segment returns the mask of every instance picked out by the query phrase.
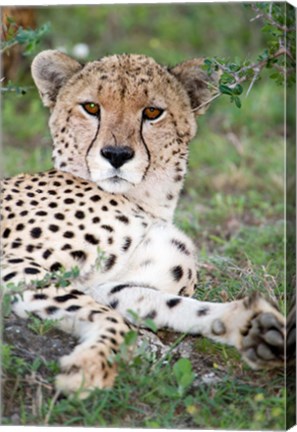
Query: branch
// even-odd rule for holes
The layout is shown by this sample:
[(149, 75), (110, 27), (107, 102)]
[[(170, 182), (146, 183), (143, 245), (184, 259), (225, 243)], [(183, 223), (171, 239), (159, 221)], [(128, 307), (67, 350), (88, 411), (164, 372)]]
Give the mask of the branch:
[(222, 93), (218, 91), (220, 90), (217, 87), (218, 92), (219, 93), (217, 93), (212, 97), (193, 109), (192, 108), (192, 112), (194, 112), (198, 111), (203, 107), (207, 105), (220, 96), (221, 96)]
[[(249, 70), (254, 70), (254, 75), (247, 91), (246, 96), (248, 96), (252, 89), (263, 68), (268, 64), (268, 62), (279, 57), (283, 55), (288, 55), (291, 59), (292, 56), (285, 47), (281, 47), (272, 55), (266, 59), (257, 62), (251, 65), (242, 67), (242, 68), (235, 72), (230, 72), (228, 67), (220, 63), (215, 59), (214, 60), (217, 67), (223, 72), (227, 73), (233, 77), (235, 82), (232, 84), (227, 85), (230, 89), (234, 89), (237, 85), (242, 83), (248, 80), (248, 76), (243, 74)], [(198, 111), (203, 107), (207, 105), (217, 98), (223, 94), (218, 87), (211, 83), (211, 87), (212, 87), (217, 91), (214, 95), (198, 106), (193, 109), (192, 112)], [(281, 68), (278, 64), (273, 65), (279, 72)], [(283, 72), (288, 72), (288, 70), (284, 69)]]
[(253, 21), (260, 18), (263, 18), (270, 22), (273, 26), (284, 32), (288, 32), (295, 31), (295, 28), (293, 27), (287, 27), (286, 25), (282, 25), (273, 19), (272, 14), (272, 7), (273, 3), (270, 3), (270, 10), (268, 14), (260, 10), (256, 5), (252, 3), (251, 6), (251, 7), (258, 15), (250, 20)]
[(12, 42), (14, 43), (8, 44), (3, 48), (0, 51), (1, 56), (3, 54), (14, 46), (17, 45), (18, 45), (19, 42), (17, 41)]

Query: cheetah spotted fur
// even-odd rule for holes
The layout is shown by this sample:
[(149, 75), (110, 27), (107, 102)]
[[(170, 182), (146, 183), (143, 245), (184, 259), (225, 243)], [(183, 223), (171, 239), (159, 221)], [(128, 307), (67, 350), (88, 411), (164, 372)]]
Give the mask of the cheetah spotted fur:
[[(204, 114), (210, 95), (208, 81), (215, 79), (206, 75), (200, 67), (203, 60), (197, 59), (185, 62), (171, 69), (160, 66), (153, 59), (139, 55), (113, 55), (84, 65), (58, 51), (49, 50), (40, 53), (33, 61), (32, 74), (45, 106), (50, 109), (50, 128), (53, 139), (53, 159), (55, 168), (38, 174), (23, 174), (3, 181), (2, 206), (2, 283), (24, 283), (24, 291), (13, 300), (13, 311), (25, 319), (30, 312), (42, 319), (53, 318), (61, 329), (78, 337), (78, 343), (73, 352), (61, 359), (61, 371), (56, 380), (56, 387), (67, 395), (82, 388), (84, 396), (95, 387), (112, 387), (116, 374), (116, 365), (109, 361), (111, 354), (117, 352), (133, 319), (128, 311), (133, 310), (143, 319), (152, 318), (158, 328), (168, 328), (174, 331), (204, 336), (235, 347), (240, 351), (244, 360), (254, 368), (273, 367), (283, 363), (284, 337), (284, 320), (276, 308), (258, 295), (226, 303), (202, 302), (191, 298), (196, 284), (196, 252), (192, 241), (171, 222), (187, 168), (188, 143), (196, 132), (196, 115)], [(79, 265), (80, 274), (65, 288), (57, 288), (53, 282), (42, 288), (32, 283), (59, 269), (69, 269)]]

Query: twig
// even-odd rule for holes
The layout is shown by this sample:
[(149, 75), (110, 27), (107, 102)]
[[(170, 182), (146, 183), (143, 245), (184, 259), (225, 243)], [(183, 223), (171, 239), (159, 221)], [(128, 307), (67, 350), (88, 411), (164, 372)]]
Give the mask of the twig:
[(252, 3), (251, 6), (254, 11), (258, 14), (253, 20), (261, 18), (265, 18), (268, 21), (274, 26), (280, 30), (284, 32), (289, 32), (295, 30), (295, 28), (291, 28), (286, 26), (287, 25), (282, 25), (275, 21), (272, 16), (272, 3), (269, 5), (271, 6), (270, 9), (269, 14), (266, 13), (260, 10), (256, 5)]
[(247, 98), (249, 94), (252, 89), (253, 86), (259, 76), (259, 75), (261, 71), (260, 67), (259, 69), (258, 67), (256, 70), (255, 68), (255, 72), (252, 80), (247, 91), (246, 96)]
[[(292, 57), (291, 53), (284, 47), (280, 47), (274, 54), (266, 59), (260, 61), (248, 66), (243, 67), (237, 71), (232, 73), (228, 68), (220, 63), (216, 60), (214, 60), (219, 69), (233, 76), (235, 83), (228, 85), (231, 89), (235, 88), (239, 84), (244, 82), (249, 78), (245, 75), (241, 75), (250, 70), (254, 70), (254, 75), (252, 80), (247, 91), (246, 97), (248, 96), (251, 90), (260, 74), (261, 70), (268, 64), (268, 62), (279, 57), (283, 55), (288, 55), (291, 59)], [(192, 112), (199, 111), (203, 107), (207, 105), (217, 98), (223, 94), (219, 91), (216, 94), (198, 106), (193, 109)], [(280, 66), (276, 64), (272, 66), (280, 71)], [(289, 72), (284, 69), (283, 72)], [(220, 90), (218, 88), (215, 89)]]
[(47, 426), (49, 422), (50, 418), (51, 415), (55, 404), (57, 400), (61, 393), (61, 391), (59, 390), (57, 390), (51, 401), (48, 412), (47, 413), (44, 420), (44, 425)]
[(198, 106), (193, 109), (192, 108), (192, 112), (195, 112), (201, 109), (202, 107), (207, 105), (214, 100), (220, 96), (221, 96), (222, 93), (218, 92), (220, 93), (217, 93), (212, 97)]
[(3, 48), (0, 51), (1, 56), (3, 54), (8, 50), (11, 49), (11, 48), (19, 43), (20, 42), (16, 41), (12, 43), (7, 45)]

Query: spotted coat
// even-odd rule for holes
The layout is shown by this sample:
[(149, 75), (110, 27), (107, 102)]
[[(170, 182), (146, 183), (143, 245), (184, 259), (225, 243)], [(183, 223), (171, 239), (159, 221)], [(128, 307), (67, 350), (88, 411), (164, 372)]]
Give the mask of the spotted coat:
[[(12, 283), (22, 283), (23, 293), (14, 299), (13, 311), (25, 319), (31, 312), (42, 319), (53, 317), (60, 328), (77, 336), (80, 340), (72, 353), (61, 359), (61, 371), (56, 380), (57, 388), (68, 394), (81, 388), (83, 398), (94, 387), (111, 387), (116, 375), (116, 366), (110, 356), (118, 351), (133, 318), (129, 311), (134, 310), (141, 319), (153, 318), (158, 328), (169, 328), (175, 331), (207, 336), (214, 340), (235, 346), (252, 367), (271, 367), (283, 362), (283, 318), (274, 306), (258, 296), (226, 303), (202, 302), (192, 298), (195, 289), (197, 253), (192, 241), (172, 223), (187, 166), (188, 144), (196, 131), (195, 114), (203, 114), (206, 109), (215, 77), (209, 77), (201, 69), (202, 60), (192, 60), (172, 68), (164, 68), (148, 57), (136, 55), (111, 56), (83, 65), (57, 51), (44, 51), (33, 60), (32, 73), (44, 104), (52, 111), (49, 122), (53, 141), (53, 160), (55, 168), (38, 174), (23, 174), (3, 181), (2, 207), (2, 281), (8, 290)], [(57, 288), (56, 277), (63, 270), (75, 267), (79, 267), (79, 275), (66, 287)]]

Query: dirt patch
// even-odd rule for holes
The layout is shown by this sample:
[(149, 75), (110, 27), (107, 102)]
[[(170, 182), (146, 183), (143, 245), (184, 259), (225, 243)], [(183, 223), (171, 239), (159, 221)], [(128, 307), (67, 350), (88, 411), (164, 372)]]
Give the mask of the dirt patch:
[[(12, 363), (4, 377), (3, 384), (3, 413), (2, 424), (24, 424), (22, 412), (26, 412), (26, 424), (30, 424), (30, 418), (38, 416), (43, 401), (54, 396), (55, 392), (54, 383), (55, 375), (59, 372), (57, 368), (49, 368), (50, 363), (57, 362), (61, 356), (69, 354), (76, 344), (76, 340), (71, 336), (54, 328), (43, 335), (37, 334), (28, 327), (28, 321), (12, 315), (4, 320), (3, 342), (11, 346)], [(222, 369), (214, 370), (213, 365), (214, 358), (203, 353), (199, 353), (195, 347), (195, 337), (187, 336), (175, 347), (173, 347), (179, 335), (165, 331), (160, 331), (157, 335), (149, 331), (141, 330), (137, 343), (141, 345), (144, 340), (149, 341), (150, 349), (155, 352), (158, 359), (166, 355), (167, 351), (172, 350), (173, 362), (182, 357), (190, 359), (195, 373), (197, 377), (193, 384), (194, 388), (202, 383), (210, 385), (221, 381), (225, 374)], [(23, 373), (20, 373), (20, 364), (15, 364), (19, 360), (30, 366), (24, 366)], [(36, 360), (40, 358), (40, 365), (35, 372), (32, 366)]]

